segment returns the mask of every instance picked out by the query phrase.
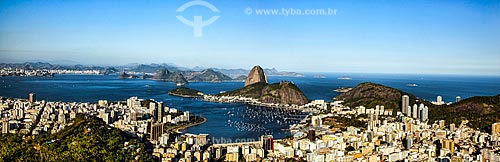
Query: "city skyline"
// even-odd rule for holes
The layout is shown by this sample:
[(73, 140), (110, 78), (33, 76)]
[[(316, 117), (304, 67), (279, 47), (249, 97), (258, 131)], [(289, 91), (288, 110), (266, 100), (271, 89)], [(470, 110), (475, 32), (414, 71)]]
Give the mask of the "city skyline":
[[(188, 1), (150, 1), (146, 3), (135, 1), (125, 1), (121, 3), (97, 1), (0, 1), (0, 61), (5, 62), (21, 62), (42, 60), (49, 62), (67, 61), (75, 64), (94, 65), (124, 65), (130, 63), (172, 63), (184, 67), (248, 68), (258, 64), (264, 67), (274, 67), (282, 71), (315, 72), (410, 73), (423, 74), (465, 74), (500, 75), (500, 65), (494, 60), (499, 60), (500, 24), (500, 2), (488, 1), (441, 1), (437, 2), (421, 1), (402, 2), (392, 1), (360, 3), (353, 4), (346, 1), (318, 1), (305, 3), (300, 1), (239, 1), (205, 1), (216, 7), (221, 13), (214, 13), (207, 9), (198, 6), (187, 9), (181, 13), (175, 11)], [(336, 15), (256, 15), (259, 9), (336, 9)], [(202, 15), (205, 20), (212, 16), (220, 16), (218, 20), (203, 28), (203, 37), (193, 37), (193, 28), (184, 24), (177, 19), (180, 14), (190, 20), (196, 15)]]

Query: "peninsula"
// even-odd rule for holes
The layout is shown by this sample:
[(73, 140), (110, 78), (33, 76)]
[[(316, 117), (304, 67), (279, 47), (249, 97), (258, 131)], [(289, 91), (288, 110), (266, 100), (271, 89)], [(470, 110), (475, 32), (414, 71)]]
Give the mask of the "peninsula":
[(198, 91), (183, 87), (175, 89), (169, 92), (169, 94), (184, 97), (203, 97), (203, 100), (213, 102), (240, 102), (270, 107), (276, 107), (301, 106), (306, 104), (310, 101), (298, 87), (293, 82), (287, 81), (283, 81), (276, 83), (269, 84), (264, 69), (259, 66), (254, 66), (245, 80), (245, 86), (239, 89), (219, 94), (209, 95), (201, 95), (204, 94)]

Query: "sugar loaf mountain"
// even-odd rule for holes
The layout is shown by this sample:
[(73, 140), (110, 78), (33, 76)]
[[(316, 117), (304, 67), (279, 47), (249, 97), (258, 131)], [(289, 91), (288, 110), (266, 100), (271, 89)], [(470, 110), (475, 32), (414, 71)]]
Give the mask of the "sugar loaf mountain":
[[(239, 89), (214, 95), (217, 96), (233, 96), (246, 97), (256, 99), (263, 103), (268, 103), (288, 105), (302, 105), (306, 104), (310, 101), (298, 87), (294, 83), (287, 81), (282, 81), (278, 83), (273, 83), (269, 84), (264, 69), (259, 66), (254, 66), (250, 71), (247, 77), (246, 76), (244, 87)], [(174, 95), (185, 97), (201, 97), (200, 92), (196, 90), (191, 89), (184, 87), (180, 87), (169, 92), (169, 94)]]
[(439, 120), (445, 120), (446, 123), (454, 123), (458, 125), (464, 120), (468, 120), (469, 121), (468, 125), (474, 128), (480, 129), (487, 132), (491, 132), (491, 125), (496, 122), (500, 122), (500, 95), (494, 96), (475, 96), (450, 105), (435, 105), (430, 102), (416, 96), (400, 90), (382, 85), (368, 82), (357, 85), (351, 90), (336, 97), (337, 100), (343, 100), (345, 105), (352, 107), (363, 105), (366, 107), (374, 107), (377, 105), (383, 105), (389, 109), (393, 109), (394, 113), (401, 110), (402, 98), (403, 95), (408, 95), (410, 98), (410, 105), (422, 103), (429, 107), (429, 122), (432, 123)]

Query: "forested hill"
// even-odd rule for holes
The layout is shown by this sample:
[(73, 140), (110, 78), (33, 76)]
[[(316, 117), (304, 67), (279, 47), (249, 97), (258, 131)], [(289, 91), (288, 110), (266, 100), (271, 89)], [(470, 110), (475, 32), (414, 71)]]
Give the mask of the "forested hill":
[(152, 155), (146, 152), (146, 144), (124, 132), (116, 128), (113, 128), (107, 125), (100, 119), (96, 117), (79, 114), (76, 118), (71, 121), (64, 129), (54, 134), (42, 136), (38, 136), (34, 138), (27, 137), (17, 134), (2, 134), (0, 137), (0, 161), (61, 161), (121, 161), (155, 161)]

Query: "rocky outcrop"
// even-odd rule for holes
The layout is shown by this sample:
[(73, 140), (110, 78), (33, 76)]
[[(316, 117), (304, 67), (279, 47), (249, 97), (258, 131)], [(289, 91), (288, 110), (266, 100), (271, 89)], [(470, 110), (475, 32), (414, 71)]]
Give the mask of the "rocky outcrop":
[(308, 104), (309, 100), (298, 87), (291, 82), (287, 81), (283, 81), (279, 83), (269, 84), (261, 82), (249, 85), (237, 90), (231, 91), (224, 93), (218, 95), (221, 96), (236, 96), (247, 97), (257, 99), (261, 102), (266, 103), (286, 104), (293, 105), (291, 104), (300, 105)]
[(156, 74), (153, 77), (154, 80), (158, 80), (171, 82), (180, 83), (188, 83), (188, 82), (184, 76), (181, 73), (177, 72), (172, 72), (164, 68), (163, 68), (159, 70), (158, 70)]
[(302, 105), (306, 104), (310, 101), (304, 94), (296, 85), (291, 82), (287, 81), (283, 81), (278, 83), (268, 84), (267, 81), (267, 77), (263, 69), (259, 66), (255, 66), (250, 72), (245, 81), (245, 85), (243, 88), (221, 94), (218, 95), (223, 96), (239, 96), (252, 98), (257, 99), (261, 102), (266, 103), (273, 103), (287, 105)]
[(260, 83), (268, 83), (267, 81), (267, 77), (264, 72), (264, 71), (261, 67), (257, 65), (258, 66), (254, 66), (248, 75), (245, 81), (245, 82), (244, 86), (253, 85), (251, 84)]

